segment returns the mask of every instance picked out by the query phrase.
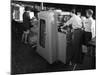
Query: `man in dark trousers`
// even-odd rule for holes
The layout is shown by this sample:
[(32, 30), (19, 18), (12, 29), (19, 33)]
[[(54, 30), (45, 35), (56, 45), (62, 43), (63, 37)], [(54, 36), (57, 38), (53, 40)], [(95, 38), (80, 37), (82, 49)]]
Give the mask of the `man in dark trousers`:
[(69, 19), (71, 20), (69, 20), (65, 23), (63, 27), (67, 26), (72, 25), (72, 46), (70, 50), (71, 50), (70, 53), (70, 59), (71, 63), (75, 64), (74, 65), (73, 71), (75, 69), (76, 65), (81, 63), (82, 59), (82, 44), (83, 30), (81, 29), (82, 27), (82, 22), (80, 18), (75, 14), (75, 10), (74, 8), (71, 12), (71, 16), (73, 16)]

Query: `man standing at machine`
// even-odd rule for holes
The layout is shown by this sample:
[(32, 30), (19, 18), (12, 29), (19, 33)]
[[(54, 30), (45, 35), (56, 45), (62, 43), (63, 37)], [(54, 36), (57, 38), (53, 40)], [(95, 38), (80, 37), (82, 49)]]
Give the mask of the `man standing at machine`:
[(93, 16), (93, 10), (92, 9), (88, 9), (87, 11), (86, 9), (86, 14), (87, 18), (84, 22), (84, 43), (83, 41), (84, 45), (85, 47), (86, 45), (87, 50), (87, 54), (91, 56), (92, 53), (96, 54), (95, 53), (95, 51), (91, 49), (89, 49), (89, 47), (91, 43), (88, 42), (92, 42), (91, 41), (95, 43), (96, 36), (95, 27), (95, 21), (92, 16)]
[(74, 65), (73, 71), (75, 69), (76, 65), (81, 63), (82, 61), (82, 44), (83, 30), (81, 29), (82, 27), (82, 22), (80, 17), (79, 17), (75, 14), (76, 10), (74, 8), (71, 12), (71, 16), (73, 17), (69, 18), (71, 19), (67, 21), (62, 28), (66, 26), (68, 26), (72, 25), (72, 45), (70, 53), (70, 57), (69, 55), (71, 63), (75, 64)]
[(85, 38), (85, 40), (84, 41), (86, 46), (90, 40), (91, 42), (91, 39), (95, 38), (95, 21), (92, 17), (93, 13), (93, 10), (89, 9), (87, 11), (86, 9), (86, 14), (87, 18), (84, 25), (85, 30), (84, 28), (85, 34), (84, 32), (85, 36), (84, 34)]

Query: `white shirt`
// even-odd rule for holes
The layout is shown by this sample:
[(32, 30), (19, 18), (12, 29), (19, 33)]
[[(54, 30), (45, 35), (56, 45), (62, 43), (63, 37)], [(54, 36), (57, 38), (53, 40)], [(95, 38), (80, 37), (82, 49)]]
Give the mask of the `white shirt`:
[(84, 25), (85, 25), (86, 18), (87, 17), (83, 16), (81, 18)]
[(91, 32), (92, 21), (92, 17), (91, 19), (89, 18), (87, 19), (86, 20), (84, 24), (84, 27), (86, 32)]
[(92, 33), (92, 37), (93, 39), (96, 35), (95, 28), (96, 23), (95, 25), (95, 20), (91, 17), (87, 19), (86, 20), (84, 24), (84, 27), (86, 32), (91, 32)]
[(73, 15), (67, 22), (66, 22), (64, 26), (72, 24), (73, 29), (82, 28), (82, 21), (80, 17), (74, 14)]
[(30, 18), (31, 20), (34, 16), (34, 12), (29, 12)]
[(93, 38), (97, 37), (96, 36), (96, 24), (94, 19), (91, 27), (92, 37)]
[(23, 21), (23, 19), (24, 7), (20, 6), (20, 21), (24, 22)]

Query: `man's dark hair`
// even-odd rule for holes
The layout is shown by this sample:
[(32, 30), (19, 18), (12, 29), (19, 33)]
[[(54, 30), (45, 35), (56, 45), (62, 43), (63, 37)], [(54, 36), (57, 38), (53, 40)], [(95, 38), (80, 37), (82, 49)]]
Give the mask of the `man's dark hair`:
[(75, 14), (76, 13), (76, 9), (72, 9), (71, 12)]
[(29, 7), (25, 7), (25, 11), (28, 11), (29, 9)]

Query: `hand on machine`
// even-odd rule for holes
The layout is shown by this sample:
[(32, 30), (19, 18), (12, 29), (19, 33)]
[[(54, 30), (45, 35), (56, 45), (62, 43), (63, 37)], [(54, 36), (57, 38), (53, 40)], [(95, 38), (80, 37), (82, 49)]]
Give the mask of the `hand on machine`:
[(72, 30), (72, 29), (71, 25), (67, 26), (61, 26), (61, 32), (66, 33), (73, 31)]

